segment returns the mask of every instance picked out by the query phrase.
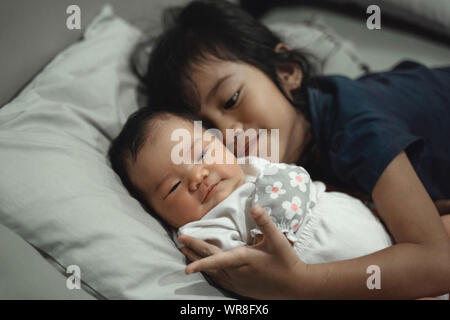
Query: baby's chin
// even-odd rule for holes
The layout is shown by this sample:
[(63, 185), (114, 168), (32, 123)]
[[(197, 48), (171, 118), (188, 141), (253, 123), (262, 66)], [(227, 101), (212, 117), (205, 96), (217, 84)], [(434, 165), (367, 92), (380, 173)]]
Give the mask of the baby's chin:
[(221, 191), (216, 192), (209, 202), (208, 201), (207, 205), (203, 205), (204, 209), (203, 215), (202, 216), (206, 215), (207, 213), (218, 205), (228, 197), (232, 192), (228, 192), (224, 190), (219, 190)]
[(211, 200), (212, 201), (212, 205), (207, 210), (204, 214), (205, 214), (211, 210), (218, 205), (227, 198), (237, 189), (242, 185), (245, 183), (245, 177), (244, 175), (238, 179), (233, 179), (233, 181), (229, 180), (222, 181), (221, 183), (225, 184), (229, 184), (229, 186), (225, 186), (220, 190), (217, 191), (214, 195)]

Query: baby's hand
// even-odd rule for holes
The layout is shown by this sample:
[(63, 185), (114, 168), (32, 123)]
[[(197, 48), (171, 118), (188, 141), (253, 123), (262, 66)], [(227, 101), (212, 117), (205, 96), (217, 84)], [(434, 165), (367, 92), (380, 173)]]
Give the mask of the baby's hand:
[[(259, 243), (264, 239), (264, 235), (262, 234), (256, 234), (255, 239), (254, 237), (254, 242), (253, 244), (255, 245)], [(288, 240), (291, 245), (292, 247), (294, 243), (288, 239)]]

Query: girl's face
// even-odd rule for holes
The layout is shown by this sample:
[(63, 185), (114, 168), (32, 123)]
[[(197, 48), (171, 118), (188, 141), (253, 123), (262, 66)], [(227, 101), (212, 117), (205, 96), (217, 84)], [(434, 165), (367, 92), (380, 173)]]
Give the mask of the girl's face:
[[(210, 58), (205, 62), (196, 65), (193, 69), (192, 79), (196, 84), (200, 100), (200, 117), (209, 121), (226, 136), (226, 129), (242, 130), (253, 129), (257, 132), (261, 129), (268, 129), (267, 141), (269, 153), (271, 149), (270, 129), (279, 129), (279, 158), (280, 162), (294, 163), (298, 161), (307, 141), (309, 133), (309, 126), (302, 114), (298, 113), (290, 102), (269, 77), (257, 68), (247, 64)], [(290, 91), (294, 88), (299, 86), (301, 81), (301, 70), (297, 68), (286, 66), (278, 75), (287, 94), (291, 98)]]

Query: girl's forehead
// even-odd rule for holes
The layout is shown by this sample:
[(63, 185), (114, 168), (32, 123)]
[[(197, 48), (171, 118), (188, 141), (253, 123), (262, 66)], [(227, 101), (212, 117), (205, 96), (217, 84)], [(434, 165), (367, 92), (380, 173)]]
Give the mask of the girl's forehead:
[(225, 80), (236, 80), (236, 78), (242, 78), (247, 74), (249, 66), (245, 65), (245, 64), (232, 61), (217, 60), (217, 58), (213, 61), (205, 61), (204, 64), (196, 64), (192, 69), (189, 75), (196, 97), (198, 99), (197, 103), (204, 104), (206, 101), (209, 94), (221, 84), (225, 83)]
[(206, 79), (210, 80), (222, 77), (226, 74), (231, 73), (238, 72), (242, 64), (235, 61), (225, 60), (220, 59), (216, 57), (210, 56), (201, 59), (193, 63), (191, 69), (191, 76), (195, 83), (199, 82)]

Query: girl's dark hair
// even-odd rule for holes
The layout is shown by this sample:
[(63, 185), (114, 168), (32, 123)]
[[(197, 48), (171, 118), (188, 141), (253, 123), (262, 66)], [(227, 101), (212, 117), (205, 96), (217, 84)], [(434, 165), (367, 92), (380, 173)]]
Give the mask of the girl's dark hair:
[[(222, 60), (231, 61), (240, 61), (256, 67), (266, 74), (278, 87), (298, 110), (309, 119), (306, 89), (312, 73), (312, 68), (306, 57), (305, 53), (295, 50), (275, 52), (275, 46), (283, 41), (259, 21), (239, 7), (227, 1), (218, 1), (198, 0), (190, 3), (184, 7), (167, 9), (163, 16), (164, 32), (156, 38), (148, 39), (137, 46), (132, 58), (132, 65), (144, 88), (148, 104), (154, 109), (164, 108), (176, 112), (182, 111), (197, 112), (199, 107), (199, 99), (196, 87), (191, 77), (193, 65), (211, 55)], [(293, 102), (283, 90), (276, 72), (278, 67), (288, 63), (296, 63), (302, 71), (302, 84), (300, 88), (292, 92)], [(146, 68), (142, 68), (141, 59), (143, 52), (150, 52)]]

